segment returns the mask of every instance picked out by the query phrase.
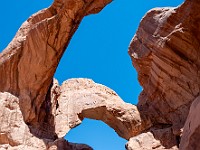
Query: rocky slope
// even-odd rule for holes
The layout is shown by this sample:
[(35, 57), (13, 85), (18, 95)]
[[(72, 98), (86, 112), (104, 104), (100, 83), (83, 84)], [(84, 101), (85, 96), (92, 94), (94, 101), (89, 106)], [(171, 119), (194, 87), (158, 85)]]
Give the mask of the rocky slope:
[(63, 139), (64, 135), (71, 129), (79, 125), (84, 118), (88, 118), (102, 120), (116, 131), (118, 135), (128, 140), (126, 147), (128, 150), (167, 149), (177, 149), (188, 150), (199, 149), (200, 145), (197, 140), (199, 136), (199, 124), (198, 114), (199, 102), (199, 67), (200, 63), (199, 54), (199, 40), (200, 42), (199, 25), (200, 15), (199, 11), (200, 4), (198, 0), (191, 1), (187, 0), (179, 8), (164, 8), (154, 9), (148, 12), (142, 20), (139, 28), (130, 45), (129, 52), (134, 66), (138, 72), (138, 79), (143, 88), (139, 98), (139, 102), (137, 106), (125, 103), (114, 91), (89, 79), (71, 79), (66, 81), (60, 86), (53, 77), (59, 61), (76, 29), (84, 16), (98, 12), (112, 0), (55, 0), (52, 6), (33, 15), (21, 26), (15, 37), (8, 46), (0, 55), (0, 104), (1, 108), (0, 115), (0, 149), (26, 149), (41, 150), (46, 149), (53, 150), (57, 149), (78, 150), (93, 149), (87, 145), (81, 144), (69, 143)]

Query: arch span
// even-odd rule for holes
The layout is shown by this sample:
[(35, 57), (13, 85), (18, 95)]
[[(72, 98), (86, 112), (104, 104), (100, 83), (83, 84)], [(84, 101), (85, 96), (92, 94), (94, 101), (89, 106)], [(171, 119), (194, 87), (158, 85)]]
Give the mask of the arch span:
[(151, 126), (151, 122), (147, 119), (143, 119), (144, 116), (140, 116), (140, 114), (136, 106), (126, 103), (112, 90), (100, 84), (98, 84), (89, 79), (85, 79), (79, 78), (81, 79), (71, 79), (64, 82), (60, 88), (60, 95), (58, 98), (58, 103), (59, 107), (56, 111), (55, 124), (56, 129), (55, 130), (58, 137), (63, 137), (70, 129), (75, 127), (81, 123), (84, 118), (88, 118), (103, 121), (116, 131), (119, 136), (128, 140), (132, 137), (140, 133)]

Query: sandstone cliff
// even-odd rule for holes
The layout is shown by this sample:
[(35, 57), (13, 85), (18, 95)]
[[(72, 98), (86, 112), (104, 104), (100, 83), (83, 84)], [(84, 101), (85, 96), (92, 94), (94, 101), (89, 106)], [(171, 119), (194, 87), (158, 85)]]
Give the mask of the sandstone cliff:
[[(149, 11), (141, 21), (140, 26), (129, 47), (129, 53), (132, 59), (133, 65), (138, 72), (138, 78), (140, 83), (143, 87), (143, 90), (139, 98), (138, 109), (142, 114), (151, 118), (153, 126), (152, 132), (155, 138), (161, 140), (162, 145), (168, 148), (172, 147), (175, 145), (179, 146), (181, 140), (180, 149), (199, 149), (200, 147), (198, 142), (191, 138), (197, 137), (198, 131), (197, 132), (198, 125), (197, 121), (194, 121), (197, 108), (193, 110), (194, 106), (190, 109), (191, 103), (195, 100), (199, 96), (200, 82), (199, 83), (200, 75), (199, 68), (200, 70), (200, 50), (199, 46), (200, 42), (200, 33), (199, 24), (200, 14), (199, 12), (200, 4), (198, 0), (191, 1), (187, 0), (178, 8), (159, 8)], [(184, 127), (185, 122), (190, 110), (190, 114), (186, 126)], [(188, 126), (188, 122), (193, 122), (193, 127)], [(183, 128), (184, 129), (183, 136), (182, 133)]]
[(114, 91), (100, 84), (95, 83), (91, 80), (87, 79), (71, 79), (66, 81), (60, 86), (57, 81), (53, 78), (56, 68), (70, 40), (84, 16), (98, 12), (112, 0), (55, 0), (52, 6), (37, 13), (30, 17), (21, 27), (14, 38), (8, 46), (0, 55), (0, 103), (1, 107), (0, 116), (0, 149), (27, 149), (40, 150), (47, 149), (51, 150), (58, 149), (74, 150), (93, 149), (87, 145), (81, 144), (69, 143), (63, 139), (64, 135), (71, 129), (79, 125), (84, 118), (88, 118), (102, 120), (116, 131), (118, 135), (128, 140), (126, 147), (128, 150), (153, 149), (179, 149), (188, 150), (199, 149), (200, 145), (197, 140), (199, 136), (199, 127), (200, 123), (198, 118), (199, 104), (199, 67), (200, 63), (199, 54), (199, 43), (200, 39), (199, 26), (200, 15), (199, 10), (200, 4), (198, 0), (191, 1), (187, 0), (179, 8), (166, 8), (154, 9), (148, 12), (142, 20), (139, 28), (130, 45), (129, 52), (134, 66), (138, 72), (138, 79), (143, 88), (139, 98), (139, 102), (137, 106), (125, 103)]

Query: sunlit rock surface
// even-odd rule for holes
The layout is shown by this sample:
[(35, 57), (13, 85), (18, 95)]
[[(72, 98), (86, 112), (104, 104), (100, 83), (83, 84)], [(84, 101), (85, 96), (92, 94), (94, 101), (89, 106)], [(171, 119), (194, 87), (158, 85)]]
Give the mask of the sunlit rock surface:
[[(188, 133), (190, 128), (186, 125), (184, 128), (184, 125), (190, 109), (190, 115), (187, 122), (193, 122), (196, 127), (198, 123), (194, 121), (197, 109), (193, 110), (194, 106), (190, 108), (191, 103), (199, 96), (200, 78), (200, 58), (199, 60), (200, 52), (199, 42), (200, 40), (200, 30), (199, 26), (200, 12), (199, 13), (200, 5), (200, 1), (196, 0), (192, 1), (186, 0), (182, 5), (177, 8), (157, 8), (149, 11), (141, 21), (139, 28), (130, 45), (129, 52), (132, 62), (138, 73), (138, 79), (143, 88), (143, 90), (139, 98), (139, 102), (137, 106), (141, 114), (149, 117), (154, 125), (153, 127), (164, 130), (168, 128), (168, 138), (162, 139), (162, 135), (158, 136), (150, 129), (156, 139), (160, 140), (166, 148), (171, 149), (176, 144), (178, 149), (181, 140), (182, 130), (188, 130), (183, 132), (183, 138), (184, 142), (181, 142), (181, 148), (185, 150), (190, 146), (196, 144), (193, 148), (198, 150), (200, 143), (194, 137), (191, 144), (189, 140), (196, 133), (193, 127), (191, 133)], [(187, 139), (185, 134), (187, 134)]]
[(92, 80), (86, 79), (71, 79), (64, 82), (60, 88), (60, 95), (58, 98), (58, 108), (56, 111), (56, 115), (55, 120), (56, 124), (56, 128), (55, 130), (58, 136), (58, 137), (62, 137), (72, 128), (80, 124), (83, 118), (88, 118), (93, 119), (100, 120), (104, 122), (114, 129), (118, 134), (120, 136), (128, 140), (133, 136), (137, 135), (151, 126), (151, 122), (147, 118), (143, 118), (139, 113), (136, 106), (126, 103), (112, 90), (100, 84), (95, 84)]
[[(42, 149), (47, 146), (46, 139), (52, 141), (56, 140), (59, 144), (57, 147), (62, 144), (55, 131), (55, 119), (57, 104), (57, 98), (59, 90), (58, 90), (56, 85), (53, 85), (53, 76), (63, 53), (68, 45), (71, 38), (78, 27), (83, 17), (90, 14), (97, 13), (106, 5), (112, 1), (110, 0), (55, 0), (49, 8), (42, 10), (33, 15), (26, 21), (22, 25), (14, 38), (4, 51), (0, 55), (0, 92), (10, 95), (8, 99), (3, 95), (1, 99), (3, 101), (9, 101), (9, 106), (15, 110), (7, 110), (7, 108), (1, 107), (1, 118), (2, 122), (0, 126), (0, 138), (1, 148), (8, 149), (5, 147), (15, 147), (22, 144), (26, 146), (29, 145), (36, 149)], [(43, 141), (43, 145), (37, 144), (37, 140)], [(16, 126), (12, 123), (23, 123), (23, 125)], [(29, 136), (31, 133), (36, 140), (32, 140)], [(18, 130), (20, 132), (19, 137), (15, 134)], [(16, 116), (22, 117), (14, 120)], [(27, 140), (23, 137), (27, 135)], [(74, 145), (71, 149), (76, 149)], [(4, 112), (9, 113), (5, 116)], [(29, 127), (26, 129), (21, 129), (21, 128)], [(13, 148), (17, 150), (21, 148)], [(28, 150), (32, 148), (24, 148)], [(23, 131), (24, 130), (31, 130), (29, 131)], [(20, 112), (22, 116), (19, 115)]]
[(1, 108), (0, 113), (0, 149), (5, 150), (16, 150), (20, 149), (41, 150), (91, 150), (92, 148), (83, 144), (70, 143), (63, 138), (70, 130), (80, 124), (84, 118), (88, 118), (101, 120), (107, 124), (115, 130), (119, 136), (120, 136), (130, 141), (126, 145), (127, 150), (175, 149), (190, 150), (199, 149), (200, 145), (198, 141), (200, 123), (198, 117), (199, 109), (199, 84), (200, 48), (199, 44), (200, 38), (200, 15), (199, 11), (200, 5), (199, 0), (187, 1), (177, 8), (159, 8), (149, 11), (142, 20), (138, 30), (130, 45), (129, 52), (134, 66), (138, 72), (138, 79), (143, 88), (139, 98), (139, 102), (137, 106), (125, 103), (114, 91), (89, 79), (71, 79), (66, 81), (60, 86), (53, 76), (60, 60), (74, 33), (78, 27), (83, 17), (90, 14), (98, 12), (112, 0), (55, 0), (53, 4), (48, 8), (40, 11), (29, 18), (21, 27), (14, 38), (8, 46), (0, 55), (0, 104)]

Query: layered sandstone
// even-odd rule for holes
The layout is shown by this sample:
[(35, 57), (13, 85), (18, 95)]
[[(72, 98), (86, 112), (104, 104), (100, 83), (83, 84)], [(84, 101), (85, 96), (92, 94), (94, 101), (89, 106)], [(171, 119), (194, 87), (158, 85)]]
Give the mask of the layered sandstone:
[(8, 46), (0, 55), (0, 86), (0, 92), (7, 92), (11, 93), (16, 96), (20, 98), (20, 107), (24, 117), (25, 122), (30, 124), (34, 124), (38, 122), (43, 122), (43, 120), (39, 120), (40, 113), (46, 113), (41, 108), (43, 104), (47, 101), (47, 94), (52, 82), (53, 76), (57, 67), (61, 57), (65, 50), (71, 38), (78, 27), (83, 17), (92, 13), (97, 13), (107, 4), (111, 2), (111, 0), (55, 0), (53, 4), (48, 8), (40, 11), (33, 15), (26, 21), (22, 25), (14, 38)]
[(126, 147), (129, 150), (135, 149), (140, 150), (155, 149), (159, 150), (164, 149), (184, 149), (199, 149), (198, 139), (200, 122), (198, 118), (199, 98), (199, 67), (200, 63), (199, 54), (199, 40), (200, 42), (199, 23), (200, 15), (199, 11), (200, 4), (198, 0), (190, 1), (188, 0), (178, 8), (159, 8), (149, 11), (142, 20), (139, 28), (130, 45), (129, 52), (134, 66), (138, 72), (138, 78), (140, 83), (143, 87), (143, 91), (140, 95), (139, 102), (137, 106), (125, 103), (114, 91), (100, 84), (95, 83), (91, 80), (87, 79), (71, 79), (66, 81), (60, 86), (53, 76), (62, 55), (83, 17), (92, 13), (97, 13), (112, 0), (55, 0), (52, 6), (37, 13), (30, 17), (21, 27), (14, 38), (8, 46), (0, 55), (0, 104), (1, 108), (0, 115), (0, 149), (24, 149), (43, 150), (47, 149), (52, 150), (58, 149), (75, 150), (93, 149), (85, 144), (76, 144), (67, 142), (63, 138), (68, 131), (80, 124), (84, 118), (88, 118), (102, 120), (116, 131), (118, 135), (128, 140)]
[[(2, 105), (2, 115), (1, 113), (2, 122), (0, 131), (1, 135), (0, 140), (2, 149), (91, 149), (89, 146), (69, 143), (63, 139), (63, 138), (68, 131), (80, 124), (85, 117), (103, 121), (116, 130), (119, 135), (127, 140), (132, 137), (140, 133), (151, 126), (149, 119), (139, 114), (136, 106), (130, 104), (126, 104), (114, 91), (102, 85), (94, 83), (92, 80), (84, 79), (72, 79), (65, 82), (60, 87), (57, 81), (53, 79), (53, 75), (61, 57), (78, 25), (83, 17), (91, 13), (99, 12), (104, 6), (111, 1), (97, 1), (93, 0), (85, 1), (81, 0), (77, 1), (72, 0), (66, 1), (57, 0), (50, 7), (35, 14), (28, 19), (21, 27), (14, 38), (5, 50), (0, 55), (0, 68), (1, 76), (0, 86)], [(9, 109), (7, 109), (7, 104)]]
[[(97, 13), (112, 0), (55, 0), (49, 8), (42, 10), (33, 15), (26, 21), (22, 25), (14, 38), (5, 50), (0, 55), (0, 92), (4, 95), (10, 95), (8, 99), (1, 97), (3, 101), (12, 101), (14, 106), (10, 102), (9, 106), (13, 111), (7, 109), (2, 102), (2, 111), (1, 118), (4, 123), (1, 124), (0, 129), (1, 139), (0, 137), (1, 148), (8, 149), (5, 147), (15, 147), (19, 145), (28, 146), (29, 144), (36, 149), (42, 149), (49, 146), (45, 143), (46, 139), (51, 141), (51, 145), (57, 145), (53, 143), (55, 140), (59, 149), (60, 144), (63, 148), (68, 145), (77, 149), (81, 146), (72, 146), (64, 140), (60, 139), (55, 131), (55, 117), (58, 104), (57, 98), (59, 94), (58, 86), (53, 81), (53, 76), (63, 53), (68, 45), (71, 38), (78, 27), (83, 17), (87, 15)], [(43, 143), (43, 146), (37, 142), (38, 140)], [(20, 124), (19, 126), (15, 126), (15, 122)], [(20, 132), (19, 136), (16, 135), (18, 130)], [(16, 116), (19, 116), (15, 120), (12, 118)], [(22, 137), (27, 136), (27, 140)], [(36, 139), (32, 140), (32, 135)], [(14, 140), (12, 136), (16, 136)]]
[[(199, 26), (200, 12), (199, 14), (200, 4), (198, 0), (191, 1), (187, 0), (178, 8), (159, 8), (149, 11), (141, 21), (139, 28), (130, 45), (129, 52), (132, 59), (133, 65), (136, 69), (138, 73), (138, 78), (140, 83), (143, 87), (143, 90), (139, 98), (139, 102), (137, 106), (140, 112), (150, 117), (155, 128), (160, 128), (163, 130), (169, 129), (171, 133), (170, 139), (175, 139), (170, 143), (166, 143), (170, 138), (164, 138), (165, 147), (171, 148), (175, 144), (179, 147), (182, 131), (190, 109), (190, 116), (188, 119), (191, 121), (196, 118), (191, 118), (198, 112), (190, 107), (191, 103), (199, 96), (200, 82), (200, 58), (199, 60), (200, 52), (199, 44), (200, 38), (200, 31)], [(196, 133), (195, 129), (190, 133), (183, 131), (184, 142), (181, 142), (181, 145), (190, 138), (192, 134)], [(162, 141), (162, 139), (153, 132), (154, 133), (154, 137)], [(199, 145), (198, 141), (193, 140), (197, 145)], [(186, 134), (191, 135), (186, 139)], [(184, 130), (189, 130), (188, 127)], [(188, 144), (193, 145), (192, 142)], [(194, 124), (198, 124), (196, 121)], [(187, 147), (182, 149), (188, 149)]]
[(189, 114), (186, 122), (184, 126), (184, 129), (183, 134), (181, 140), (180, 149), (183, 150), (196, 150), (200, 149), (199, 136), (200, 138), (200, 121), (199, 117), (200, 105), (200, 97), (198, 96), (194, 101), (191, 106)]

